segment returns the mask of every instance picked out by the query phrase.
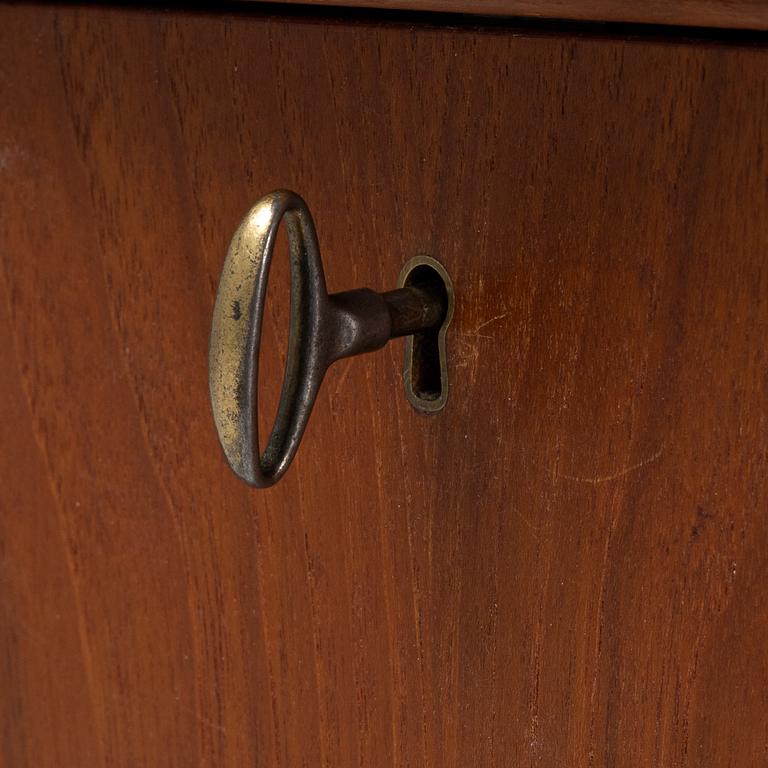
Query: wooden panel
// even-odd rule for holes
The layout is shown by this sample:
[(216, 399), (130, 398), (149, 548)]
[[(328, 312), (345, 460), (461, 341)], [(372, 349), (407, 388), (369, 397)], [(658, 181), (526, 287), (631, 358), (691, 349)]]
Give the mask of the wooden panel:
[[(0, 752), (4, 766), (277, 766), (765, 766), (768, 737), (767, 335), (768, 331), (768, 52), (759, 48), (465, 30), (102, 9), (0, 8), (0, 424)], [(403, 260), (419, 252), (439, 256), (453, 276), (459, 299), (449, 342), (452, 390), (446, 411), (434, 418), (419, 416), (406, 404), (400, 380), (402, 345), (341, 364), (328, 376), (295, 466), (267, 493), (246, 489), (224, 465), (210, 417), (206, 378), (207, 341), (215, 284), (231, 232), (256, 196), (280, 185), (302, 191), (315, 213), (331, 288), (391, 288)], [(285, 297), (270, 306), (270, 336), (284, 333)]]
[[(768, 30), (768, 2), (764, 0), (644, 0), (640, 2), (636, 0), (281, 0), (281, 2), (332, 7), (353, 7), (397, 10), (475, 14), (490, 16), (522, 17), (595, 22), (623, 22), (662, 25), (674, 25), (756, 30)], [(252, 2), (270, 2), (273, 0), (248, 0)]]

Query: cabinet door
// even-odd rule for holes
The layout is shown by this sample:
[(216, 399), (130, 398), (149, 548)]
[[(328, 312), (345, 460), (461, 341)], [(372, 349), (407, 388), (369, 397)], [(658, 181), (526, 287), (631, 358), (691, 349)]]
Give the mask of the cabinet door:
[[(273, 10), (226, 13), (19, 6), (0, 9), (0, 584), (0, 755), (7, 766), (623, 766), (764, 766), (768, 736), (768, 557), (766, 449), (768, 386), (768, 51), (759, 45), (545, 28), (433, 26), (378, 17), (275, 16)], [(439, 258), (453, 278), (457, 307), (448, 337), (449, 400), (440, 415), (415, 413), (403, 394), (401, 344), (335, 365), (326, 379), (296, 460), (285, 478), (267, 492), (249, 489), (229, 471), (217, 442), (208, 400), (207, 349), (214, 294), (226, 247), (239, 219), (258, 196), (279, 186), (298, 190), (313, 209), (330, 288), (393, 288), (402, 263), (418, 253)], [(287, 259), (276, 257), (266, 319), (264, 401), (275, 407), (288, 314)]]

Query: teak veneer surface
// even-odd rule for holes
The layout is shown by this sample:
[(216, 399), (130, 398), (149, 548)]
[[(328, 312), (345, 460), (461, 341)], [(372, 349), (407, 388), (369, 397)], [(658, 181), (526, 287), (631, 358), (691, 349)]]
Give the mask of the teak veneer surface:
[[(768, 487), (766, 443), (768, 390), (768, 51), (760, 47), (562, 34), (310, 19), (22, 5), (0, 8), (0, 756), (3, 766), (433, 766), (765, 767), (768, 741)], [(401, 380), (402, 344), (337, 365), (327, 378), (295, 464), (283, 481), (266, 493), (249, 490), (227, 469), (215, 436), (207, 392), (207, 342), (216, 281), (228, 242), (241, 216), (259, 195), (279, 186), (299, 190), (315, 214), (330, 288), (392, 288), (405, 259), (430, 253), (447, 265), (457, 292), (456, 315), (448, 339), (451, 388), (447, 408), (434, 418), (420, 416), (406, 403)], [(284, 338), (288, 296), (277, 294), (268, 311), (268, 339)], [(273, 405), (280, 385), (277, 374), (262, 383)], [(285, 259), (275, 258), (275, 279), (285, 280)]]
[[(332, 7), (353, 7), (397, 10), (471, 14), (493, 16), (597, 22), (635, 23), (737, 29), (768, 30), (768, 0), (281, 0), (281, 2)], [(273, 0), (247, 0), (251, 2), (273, 2)]]

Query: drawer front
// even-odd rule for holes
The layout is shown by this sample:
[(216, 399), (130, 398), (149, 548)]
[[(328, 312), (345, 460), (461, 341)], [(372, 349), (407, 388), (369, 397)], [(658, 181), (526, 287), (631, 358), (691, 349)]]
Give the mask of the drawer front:
[[(31, 7), (0, 8), (0, 337), (5, 365), (0, 366), (0, 650), (0, 753), (8, 766), (164, 765), (365, 766), (759, 766), (765, 762), (768, 656), (766, 437), (768, 298), (768, 51), (756, 45), (514, 27), (445, 27), (367, 19)], [(252, 491), (229, 472), (218, 445), (208, 400), (207, 351), (215, 289), (229, 237), (255, 198), (279, 186), (301, 191), (314, 213), (330, 289), (392, 288), (403, 262), (420, 253), (440, 259), (454, 282), (457, 309), (447, 338), (450, 396), (445, 410), (429, 418), (412, 410), (403, 393), (401, 344), (331, 368), (294, 465), (277, 487)], [(288, 310), (285, 259), (276, 259), (265, 328), (264, 402), (275, 408)]]

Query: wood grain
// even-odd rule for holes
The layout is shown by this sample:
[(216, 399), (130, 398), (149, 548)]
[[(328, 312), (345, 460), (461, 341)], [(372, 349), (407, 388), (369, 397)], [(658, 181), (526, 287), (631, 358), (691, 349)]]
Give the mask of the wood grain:
[[(768, 30), (768, 2), (764, 0), (641, 0), (527, 0), (281, 0), (281, 2), (332, 7), (350, 7), (429, 12), (471, 14), (490, 16), (567, 20), (576, 21), (632, 23), (755, 30)], [(246, 0), (250, 2), (271, 2), (274, 0)]]
[[(0, 639), (0, 762), (5, 766), (613, 766), (764, 766), (768, 757), (768, 454), (768, 260), (768, 51), (755, 47), (405, 25), (26, 5), (0, 8)], [(392, 287), (406, 258), (424, 252), (442, 259), (457, 289), (457, 312), (448, 340), (452, 395), (439, 417), (421, 417), (407, 406), (400, 376), (402, 345), (340, 364), (329, 373), (296, 462), (276, 488), (254, 493), (229, 472), (217, 444), (206, 392), (207, 341), (216, 280), (231, 232), (256, 196), (282, 185), (302, 192), (314, 212), (331, 290)], [(269, 311), (269, 366), (277, 370), (288, 308), (278, 294)], [(276, 287), (285, 286), (285, 260), (276, 259)], [(261, 382), (274, 404), (279, 376)]]

